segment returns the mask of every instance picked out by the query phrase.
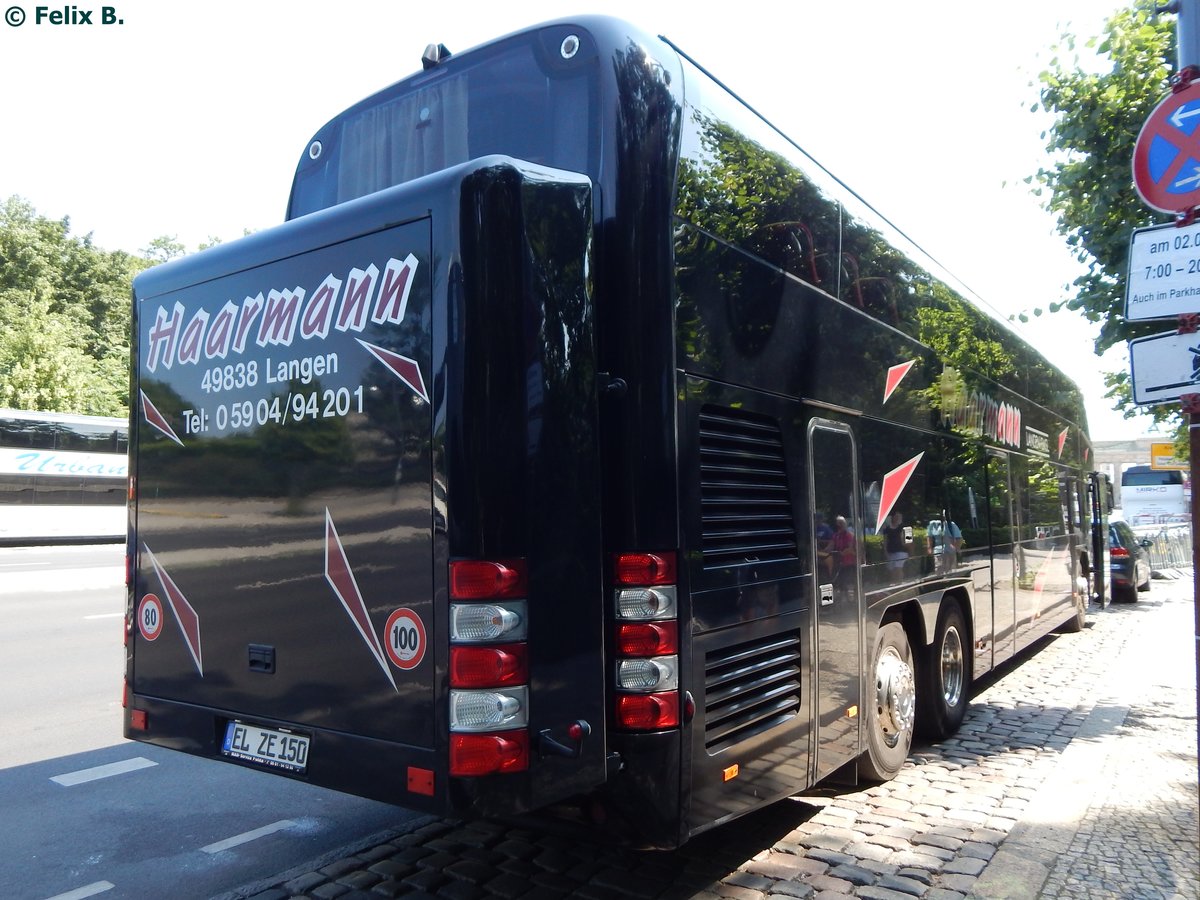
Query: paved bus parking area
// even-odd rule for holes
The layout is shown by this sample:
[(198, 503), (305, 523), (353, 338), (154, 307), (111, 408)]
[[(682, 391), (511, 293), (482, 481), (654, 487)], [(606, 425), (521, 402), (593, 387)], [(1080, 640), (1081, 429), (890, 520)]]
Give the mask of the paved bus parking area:
[(1192, 576), (1191, 569), (1168, 573), (1135, 603), (1091, 612), (1083, 634), (1053, 636), (1015, 666), (1007, 667), (976, 695), (960, 733), (939, 745), (918, 745), (900, 775), (890, 783), (824, 797), (789, 800), (704, 834), (673, 854), (604, 847), (560, 828), (494, 822), (460, 823), (430, 818), (259, 884), (247, 886), (230, 896), (348, 898), (391, 896), (477, 898), (788, 898), (891, 900), (981, 898), (1196, 898), (1199, 894), (1196, 687)]

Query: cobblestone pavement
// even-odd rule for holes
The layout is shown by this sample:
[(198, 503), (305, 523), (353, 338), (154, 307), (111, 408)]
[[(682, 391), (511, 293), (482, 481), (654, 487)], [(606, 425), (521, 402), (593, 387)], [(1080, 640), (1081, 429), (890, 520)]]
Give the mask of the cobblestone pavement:
[(675, 853), (638, 852), (607, 847), (557, 831), (492, 822), (463, 823), (425, 818), (406, 833), (383, 835), (369, 845), (229, 895), (270, 900), (289, 897), (344, 898), (399, 896), (478, 900), (482, 898), (727, 898), (733, 900), (792, 898), (886, 900), (988, 898), (1195, 898), (1199, 895), (1196, 693), (1191, 570), (1174, 580), (1158, 581), (1138, 602), (1091, 613), (1085, 633), (1050, 638), (1036, 654), (1004, 672), (974, 698), (964, 726), (952, 740), (917, 747), (895, 781), (830, 797), (789, 800), (700, 836)]

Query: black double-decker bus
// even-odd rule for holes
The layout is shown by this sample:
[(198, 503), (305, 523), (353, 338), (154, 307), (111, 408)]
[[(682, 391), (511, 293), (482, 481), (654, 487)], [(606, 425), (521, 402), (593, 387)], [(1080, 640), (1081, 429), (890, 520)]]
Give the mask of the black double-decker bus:
[(443, 815), (491, 815), (569, 805), (662, 847), (833, 777), (891, 778), (905, 762), (915, 733), (944, 737), (962, 723), (973, 681), (1053, 629), (1080, 629), (1088, 602), (1087, 438), (1078, 390), (1041, 356), (963, 298), (964, 291), (864, 202), (670, 42), (609, 19), (588, 18), (547, 24), (456, 55), (431, 46), (420, 72), (346, 110), (318, 131), (300, 157), (285, 225), (142, 273), (135, 283), (136, 374), (125, 725), (128, 736)]

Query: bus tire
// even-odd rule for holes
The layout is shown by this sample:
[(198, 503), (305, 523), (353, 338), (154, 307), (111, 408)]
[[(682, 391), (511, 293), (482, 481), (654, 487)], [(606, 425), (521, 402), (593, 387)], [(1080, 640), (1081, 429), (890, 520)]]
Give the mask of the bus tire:
[(939, 612), (933, 643), (926, 654), (921, 667), (922, 678), (919, 693), (921, 732), (933, 740), (941, 740), (955, 733), (963, 722), (969, 704), (969, 691), (972, 679), (972, 656), (970, 640), (961, 608), (955, 600), (945, 600)]
[(869, 673), (868, 690), (863, 702), (866, 709), (866, 748), (858, 762), (859, 775), (866, 780), (880, 782), (892, 779), (899, 771), (907, 758), (912, 743), (916, 701), (916, 681), (912, 653), (906, 632), (899, 623), (891, 622), (880, 627), (876, 636)]
[(1062, 633), (1078, 633), (1083, 631), (1086, 623), (1086, 604), (1081, 595), (1076, 596), (1074, 613), (1057, 629)]

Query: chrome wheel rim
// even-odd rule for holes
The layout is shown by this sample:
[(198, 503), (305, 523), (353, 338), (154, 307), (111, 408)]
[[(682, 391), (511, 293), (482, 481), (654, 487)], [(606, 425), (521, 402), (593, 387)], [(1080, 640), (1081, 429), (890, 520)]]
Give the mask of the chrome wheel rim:
[(877, 719), (884, 743), (891, 748), (895, 748), (912, 728), (915, 717), (916, 696), (915, 681), (912, 667), (902, 658), (894, 647), (886, 647), (880, 657), (876, 669), (876, 697)]
[(964, 682), (964, 661), (962, 640), (957, 628), (950, 627), (945, 632), (941, 646), (940, 663), (942, 694), (945, 705), (950, 708), (956, 707), (961, 700)]

